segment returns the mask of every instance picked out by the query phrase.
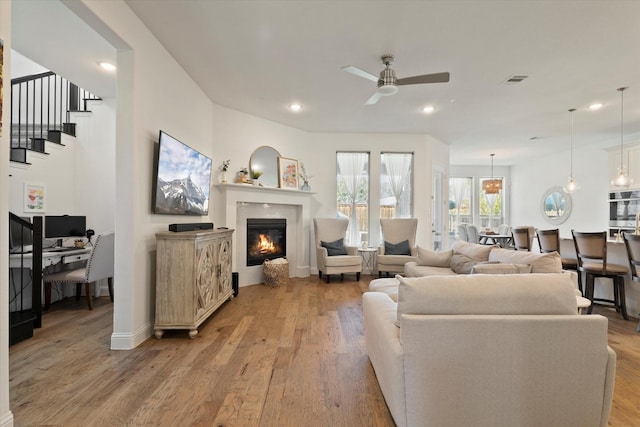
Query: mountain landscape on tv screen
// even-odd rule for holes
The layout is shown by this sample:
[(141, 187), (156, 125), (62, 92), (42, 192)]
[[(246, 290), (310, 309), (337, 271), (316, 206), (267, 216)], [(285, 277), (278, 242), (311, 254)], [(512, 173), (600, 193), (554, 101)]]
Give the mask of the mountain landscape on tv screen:
[(158, 181), (156, 197), (156, 213), (169, 214), (181, 214), (206, 215), (208, 211), (208, 198), (204, 191), (192, 181), (190, 175), (187, 178), (177, 179), (167, 182), (159, 178)]

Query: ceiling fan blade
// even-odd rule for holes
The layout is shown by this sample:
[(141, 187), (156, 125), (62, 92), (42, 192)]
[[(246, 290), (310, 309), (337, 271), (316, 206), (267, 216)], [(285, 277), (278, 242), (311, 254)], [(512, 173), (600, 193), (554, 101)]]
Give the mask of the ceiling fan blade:
[(450, 72), (444, 72), (440, 73), (436, 73), (403, 78), (397, 80), (397, 85), (410, 85), (414, 84), (435, 83), (444, 83), (449, 82), (450, 76)]
[(365, 103), (365, 105), (369, 105), (376, 104), (381, 97), (382, 96), (379, 92), (375, 92)]
[(376, 82), (378, 81), (378, 77), (372, 74), (357, 67), (353, 66), (344, 66), (346, 67), (342, 67), (342, 70), (363, 78)]

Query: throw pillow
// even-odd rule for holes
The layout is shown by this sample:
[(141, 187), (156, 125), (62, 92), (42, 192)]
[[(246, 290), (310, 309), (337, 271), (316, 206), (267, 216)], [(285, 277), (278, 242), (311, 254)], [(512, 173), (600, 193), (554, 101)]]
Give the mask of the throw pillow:
[(385, 241), (384, 244), (385, 252), (384, 250), (384, 255), (411, 255), (411, 251), (408, 240), (405, 240), (396, 244)]
[(480, 262), (468, 256), (462, 254), (454, 253), (451, 258), (450, 265), (451, 270), (458, 274), (470, 274), (474, 266)]
[(516, 251), (498, 248), (493, 250), (492, 250), (489, 256), (489, 260), (503, 263), (522, 264), (530, 264), (532, 268), (531, 273), (562, 273), (562, 264), (560, 255), (556, 252), (546, 253), (540, 253), (524, 251)]
[(475, 243), (471, 243), (461, 240), (456, 240), (452, 247), (454, 253), (458, 253), (469, 257), (477, 261), (488, 261), (490, 252), (498, 246), (484, 245)]
[(477, 264), (471, 269), (471, 274), (524, 274), (531, 273), (531, 265), (527, 264), (515, 264), (493, 263), (480, 263), (482, 264)]
[(321, 246), (327, 249), (328, 256), (347, 255), (346, 249), (344, 245), (344, 239), (342, 238), (332, 242), (327, 242), (321, 241)]
[(442, 252), (438, 252), (432, 251), (428, 249), (417, 246), (417, 253), (416, 264), (420, 266), (446, 267), (450, 267), (451, 258), (453, 254), (453, 250)]

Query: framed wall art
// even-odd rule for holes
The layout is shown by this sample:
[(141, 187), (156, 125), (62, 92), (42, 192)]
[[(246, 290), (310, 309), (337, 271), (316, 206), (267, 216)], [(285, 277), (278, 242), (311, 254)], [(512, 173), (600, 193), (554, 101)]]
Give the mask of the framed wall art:
[(296, 159), (292, 159), (283, 157), (278, 157), (278, 164), (279, 184), (280, 188), (289, 189), (293, 189), (297, 190), (299, 186), (298, 181), (298, 162)]
[(24, 183), (24, 213), (45, 213), (45, 186), (42, 184)]

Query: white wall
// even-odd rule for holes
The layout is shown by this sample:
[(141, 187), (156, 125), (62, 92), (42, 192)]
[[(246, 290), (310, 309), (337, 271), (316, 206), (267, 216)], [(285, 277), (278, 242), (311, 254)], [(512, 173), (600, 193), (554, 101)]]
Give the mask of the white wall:
[[(9, 327), (8, 323), (9, 315), (9, 296), (8, 279), (9, 275), (8, 264), (9, 255), (8, 250), (8, 245), (4, 244), (0, 246), (0, 389), (0, 427), (13, 426), (13, 417), (9, 405)], [(2, 123), (6, 125), (10, 120), (10, 110), (5, 106), (9, 105), (7, 94), (10, 94), (11, 66), (11, 57), (9, 53), (11, 49), (11, 0), (0, 1), (0, 38), (3, 42), (4, 48), (4, 64), (2, 70), (2, 88), (3, 98)], [(9, 133), (0, 129), (0, 148), (0, 175), (6, 178), (9, 174)], [(8, 179), (0, 179), (0, 213), (4, 218), (8, 218), (8, 196), (9, 184)], [(0, 241), (8, 242), (8, 221), (0, 221)]]
[[(308, 174), (313, 175), (310, 184), (312, 193), (311, 217), (332, 217), (336, 215), (336, 151), (370, 151), (370, 198), (371, 214), (370, 225), (371, 245), (378, 245), (379, 215), (378, 196), (380, 192), (380, 155), (382, 151), (414, 152), (414, 216), (419, 219), (417, 243), (427, 248), (432, 244), (431, 227), (431, 196), (433, 163), (441, 165), (447, 172), (449, 150), (448, 146), (426, 135), (386, 134), (341, 134), (311, 133), (292, 128), (222, 107), (213, 105), (213, 147), (214, 165), (217, 169), (223, 160), (231, 159), (231, 163), (227, 175), (227, 181), (242, 167), (248, 167), (251, 154), (258, 146), (271, 145), (283, 156), (304, 162)], [(214, 210), (214, 225), (233, 228), (236, 224), (221, 224), (223, 209), (214, 197), (212, 203)], [(312, 271), (317, 272), (312, 237), (311, 260)]]
[(572, 211), (566, 222), (557, 226), (547, 223), (544, 219), (540, 207), (544, 193), (552, 186), (562, 186), (567, 182), (569, 171), (568, 156), (560, 152), (554, 155), (532, 160), (512, 167), (511, 172), (512, 182), (510, 203), (512, 224), (531, 225), (537, 228), (559, 228), (561, 237), (571, 238), (571, 229), (582, 231), (602, 231), (608, 226), (608, 206), (607, 202), (609, 187), (608, 162), (608, 153), (600, 146), (588, 146), (574, 152), (574, 177), (581, 186), (581, 190), (572, 195)]
[[(208, 156), (213, 157), (211, 128), (212, 104), (190, 78), (122, 1), (86, 1), (73, 4), (74, 11), (100, 31), (118, 50), (118, 75), (116, 149), (116, 257), (114, 327), (111, 348), (122, 349), (134, 347), (151, 335), (155, 295), (153, 291), (155, 280), (155, 232), (166, 230), (169, 223), (185, 222), (185, 217), (166, 215), (153, 215), (151, 211), (152, 181), (155, 146), (160, 128)], [(190, 218), (189, 221), (211, 221), (208, 217)]]

